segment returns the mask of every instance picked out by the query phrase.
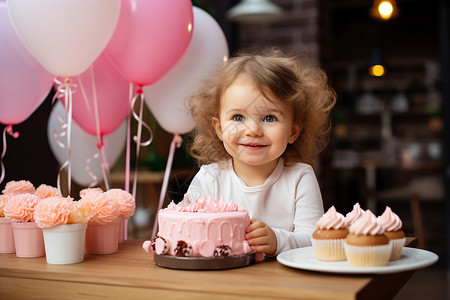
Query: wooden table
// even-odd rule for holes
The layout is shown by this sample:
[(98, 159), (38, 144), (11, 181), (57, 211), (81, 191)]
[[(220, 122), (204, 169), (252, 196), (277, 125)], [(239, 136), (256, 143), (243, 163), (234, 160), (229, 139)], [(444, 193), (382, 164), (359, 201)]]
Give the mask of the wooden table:
[(13, 254), (0, 254), (0, 299), (171, 299), (175, 298), (190, 299), (344, 299), (385, 299), (392, 298), (415, 272), (411, 271), (382, 275), (342, 275), (305, 271), (284, 266), (275, 260), (266, 261), (246, 267), (234, 269), (214, 271), (191, 271), (167, 269), (154, 265), (153, 256), (148, 254), (141, 248), (143, 240), (130, 240), (120, 244), (118, 253), (109, 255), (85, 255), (85, 262), (68, 265), (51, 265), (46, 263), (45, 257), (28, 259), (18, 258)]

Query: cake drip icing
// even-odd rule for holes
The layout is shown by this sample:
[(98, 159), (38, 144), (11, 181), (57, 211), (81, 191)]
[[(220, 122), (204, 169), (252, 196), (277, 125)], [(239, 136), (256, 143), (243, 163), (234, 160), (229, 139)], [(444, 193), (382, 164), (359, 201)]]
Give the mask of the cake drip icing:
[(369, 210), (367, 210), (363, 216), (358, 219), (355, 223), (350, 226), (349, 230), (350, 234), (359, 235), (382, 235), (385, 231), (384, 227), (379, 223), (376, 216)]
[(401, 229), (402, 227), (402, 222), (398, 216), (398, 215), (393, 212), (389, 206), (387, 206), (383, 214), (377, 218), (379, 222), (384, 227), (386, 231), (397, 231)]
[(336, 229), (341, 229), (346, 228), (346, 225), (344, 216), (338, 212), (336, 210), (334, 206), (331, 206), (328, 210), (318, 221), (316, 225), (318, 229), (324, 230), (324, 229), (328, 230), (333, 229), (338, 230)]
[(362, 209), (361, 208), (359, 203), (357, 203), (353, 206), (353, 210), (350, 212), (346, 214), (345, 220), (348, 225), (351, 225), (365, 213), (366, 212)]
[(238, 211), (243, 212), (247, 211), (243, 208), (239, 208), (237, 204), (233, 201), (227, 202), (222, 198), (218, 201), (211, 197), (203, 197), (192, 203), (186, 195), (185, 195), (183, 200), (177, 205), (172, 201), (166, 209), (171, 210), (175, 210), (179, 212), (185, 212), (208, 213), (235, 212)]

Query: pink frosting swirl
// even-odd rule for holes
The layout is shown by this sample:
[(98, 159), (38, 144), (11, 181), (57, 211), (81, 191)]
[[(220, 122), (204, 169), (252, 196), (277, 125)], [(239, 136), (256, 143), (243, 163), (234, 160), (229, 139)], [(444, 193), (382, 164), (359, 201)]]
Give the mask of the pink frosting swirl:
[(56, 196), (60, 196), (58, 189), (55, 188), (51, 186), (45, 184), (41, 184), (36, 190), (34, 194), (40, 198), (43, 199), (50, 197)]
[(182, 202), (177, 205), (171, 203), (166, 209), (172, 210), (176, 210), (180, 212), (187, 212), (210, 213), (230, 212), (239, 211), (247, 211), (243, 208), (239, 208), (237, 204), (234, 201), (226, 202), (223, 198), (218, 201), (211, 197), (203, 197), (192, 203), (189, 200), (186, 196), (185, 196)]
[(38, 227), (43, 228), (49, 228), (53, 227), (57, 225), (61, 225), (68, 224), (70, 213), (71, 215), (72, 209), (71, 200), (60, 196), (52, 196), (41, 200), (35, 207), (34, 218), (36, 223)]
[(386, 208), (383, 214), (377, 218), (380, 224), (384, 227), (386, 231), (397, 231), (401, 229), (402, 227), (402, 222), (398, 215), (393, 212), (389, 206), (386, 206)]
[(35, 207), (41, 199), (36, 196), (29, 193), (24, 194), (20, 194), (12, 196), (8, 201), (5, 206), (4, 211), (5, 216), (12, 222), (34, 222), (34, 215)]
[(6, 184), (4, 190), (3, 189), (3, 194), (9, 194), (16, 195), (26, 193), (34, 194), (35, 190), (35, 188), (31, 182), (26, 180), (22, 180), (18, 181), (11, 181)]
[(124, 190), (120, 189), (111, 189), (106, 192), (105, 192), (108, 196), (119, 204), (119, 217), (122, 218), (128, 218), (132, 216), (133, 216), (136, 207), (135, 198), (128, 192)]
[(369, 210), (366, 210), (365, 214), (361, 217), (354, 223), (350, 226), (349, 231), (351, 234), (358, 235), (382, 235), (385, 231), (384, 227), (377, 221), (377, 217)]
[(325, 230), (336, 229), (342, 229), (347, 227), (346, 225), (344, 216), (338, 212), (336, 210), (334, 206), (331, 206), (326, 213), (322, 215), (322, 217), (318, 220), (316, 224), (317, 228), (322, 230), (327, 229)]
[(359, 203), (357, 203), (353, 206), (353, 210), (350, 212), (346, 214), (345, 219), (346, 223), (350, 226), (352, 224), (364, 214), (366, 212), (360, 207)]

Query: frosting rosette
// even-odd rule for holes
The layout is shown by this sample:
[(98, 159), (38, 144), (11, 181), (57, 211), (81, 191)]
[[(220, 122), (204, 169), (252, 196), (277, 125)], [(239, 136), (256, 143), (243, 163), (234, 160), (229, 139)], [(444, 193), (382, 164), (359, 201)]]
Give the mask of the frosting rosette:
[(386, 208), (383, 214), (377, 218), (378, 222), (384, 227), (386, 231), (397, 231), (401, 229), (402, 227), (402, 222), (398, 215), (394, 213), (390, 207), (386, 205)]
[(10, 197), (5, 206), (4, 211), (5, 216), (12, 222), (34, 222), (34, 215), (35, 207), (41, 199), (33, 194), (27, 193), (23, 193), (25, 194), (20, 194)]
[(226, 202), (222, 197), (219, 202), (212, 197), (203, 197), (192, 203), (185, 194), (182, 201), (176, 206), (172, 201), (166, 209), (172, 210), (176, 210), (179, 212), (185, 212), (208, 213), (233, 212), (239, 211), (243, 212), (247, 211), (243, 208), (239, 208), (237, 204), (234, 201)]
[(337, 212), (334, 206), (331, 206), (325, 214), (323, 214), (316, 224), (317, 228), (323, 230), (338, 229), (342, 229), (347, 227), (345, 220), (345, 218), (341, 213)]
[(377, 218), (370, 210), (366, 210), (365, 214), (361, 217), (354, 223), (350, 226), (349, 231), (350, 233), (358, 236), (361, 235), (382, 235), (385, 231), (384, 227), (378, 222)]
[(366, 212), (362, 209), (361, 208), (359, 203), (356, 203), (353, 207), (352, 211), (346, 214), (345, 219), (345, 221), (348, 225), (349, 226), (355, 222), (358, 219)]
[(61, 196), (52, 196), (41, 200), (35, 207), (34, 218), (36, 223), (38, 227), (43, 228), (50, 228), (55, 226), (60, 225), (68, 224), (69, 219), (72, 209), (72, 200), (65, 198)]
[(36, 193), (35, 192), (35, 188), (31, 182), (26, 180), (20, 180), (18, 181), (10, 181), (6, 184), (4, 190), (1, 192), (4, 194), (10, 194), (15, 195), (27, 193), (32, 194)]
[(41, 184), (35, 191), (34, 194), (40, 198), (43, 199), (50, 197), (56, 196), (60, 196), (58, 189), (55, 188), (51, 186), (45, 184)]
[(134, 213), (136, 208), (135, 198), (128, 192), (124, 190), (120, 189), (111, 189), (105, 192), (112, 200), (116, 201), (119, 205), (119, 217), (122, 218), (127, 218), (132, 217)]

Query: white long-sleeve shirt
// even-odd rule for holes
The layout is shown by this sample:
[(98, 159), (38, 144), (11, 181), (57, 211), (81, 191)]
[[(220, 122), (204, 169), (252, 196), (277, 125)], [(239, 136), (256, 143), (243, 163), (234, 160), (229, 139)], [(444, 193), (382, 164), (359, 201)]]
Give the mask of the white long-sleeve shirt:
[(190, 200), (194, 201), (204, 196), (212, 196), (218, 200), (222, 198), (226, 201), (232, 200), (240, 207), (244, 207), (248, 212), (251, 219), (260, 220), (270, 226), (277, 236), (277, 249), (275, 255), (287, 250), (311, 245), (311, 236), (316, 227), (316, 222), (323, 214), (323, 204), (320, 189), (314, 171), (310, 165), (299, 163), (292, 166), (284, 166), (283, 159), (280, 158), (276, 167), (263, 185), (249, 187), (237, 176), (232, 167), (231, 159), (223, 168), (216, 163), (202, 166), (192, 181), (187, 193)]

